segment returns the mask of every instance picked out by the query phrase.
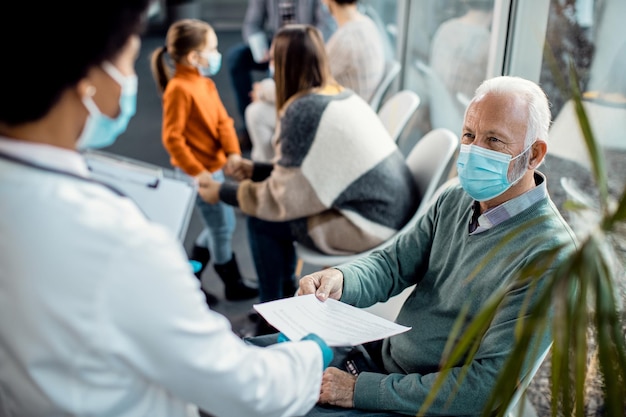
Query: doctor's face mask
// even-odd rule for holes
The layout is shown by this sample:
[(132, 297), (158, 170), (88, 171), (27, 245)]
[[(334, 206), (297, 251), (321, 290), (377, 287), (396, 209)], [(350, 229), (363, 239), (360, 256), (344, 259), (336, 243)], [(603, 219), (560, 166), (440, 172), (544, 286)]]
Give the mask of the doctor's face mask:
[(82, 100), (89, 113), (86, 123), (76, 145), (79, 149), (92, 148), (101, 148), (109, 146), (113, 144), (119, 135), (123, 133), (126, 129), (130, 120), (134, 115), (136, 111), (137, 88), (138, 82), (136, 74), (130, 75), (123, 75), (111, 62), (103, 62), (102, 68), (113, 80), (119, 84), (121, 88), (121, 92), (119, 100), (120, 113), (115, 118), (111, 118), (102, 113), (90, 95), (83, 97)]

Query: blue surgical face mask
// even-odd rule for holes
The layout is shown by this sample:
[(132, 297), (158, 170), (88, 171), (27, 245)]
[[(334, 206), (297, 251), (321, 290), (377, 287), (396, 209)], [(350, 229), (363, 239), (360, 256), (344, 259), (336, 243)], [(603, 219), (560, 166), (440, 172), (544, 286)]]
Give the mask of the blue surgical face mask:
[(202, 66), (198, 65), (197, 67), (200, 72), (203, 76), (212, 76), (216, 75), (219, 71), (221, 67), (222, 55), (218, 52), (212, 52), (207, 55), (203, 55), (208, 62), (208, 66)]
[(461, 144), (460, 151), (457, 161), (457, 169), (458, 175), (462, 188), (474, 199), (478, 201), (485, 201), (490, 200), (502, 194), (521, 179), (525, 172), (521, 172), (518, 177), (510, 181), (508, 177), (508, 172), (510, 163), (525, 154), (530, 148), (528, 147), (514, 158), (507, 154), (490, 150), (474, 145), (467, 145)]
[(275, 69), (274, 65), (270, 63), (268, 66), (269, 77), (272, 78), (274, 78), (275, 73)]
[(119, 115), (115, 118), (111, 118), (101, 112), (91, 96), (85, 96), (82, 100), (89, 113), (86, 123), (80, 136), (77, 142), (77, 148), (81, 149), (90, 148), (100, 148), (109, 146), (113, 144), (119, 135), (125, 131), (130, 120), (134, 115), (136, 111), (137, 85), (137, 75), (124, 76), (111, 62), (103, 62), (102, 69), (116, 81), (121, 87), (121, 92), (119, 101), (120, 111)]

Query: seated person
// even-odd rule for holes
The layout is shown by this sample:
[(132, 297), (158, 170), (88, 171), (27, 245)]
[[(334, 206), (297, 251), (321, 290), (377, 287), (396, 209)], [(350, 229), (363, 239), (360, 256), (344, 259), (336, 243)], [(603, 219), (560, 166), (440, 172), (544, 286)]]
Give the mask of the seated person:
[(384, 76), (385, 66), (385, 50), (381, 31), (372, 19), (359, 11), (356, 0), (323, 0), (337, 24), (337, 29), (327, 42), (326, 46), (331, 72), (336, 81), (341, 85), (352, 90), (366, 101), (370, 101), (374, 92)]
[[(325, 372), (318, 404), (307, 416), (395, 415), (400, 414), (415, 415), (433, 388), (434, 381), (438, 378), (442, 353), (450, 332), (462, 308), (469, 306), (469, 321), (477, 314), (495, 289), (511, 283), (520, 269), (536, 258), (561, 245), (574, 249), (575, 237), (549, 197), (545, 176), (537, 170), (546, 155), (550, 112), (547, 97), (537, 85), (524, 79), (505, 76), (487, 80), (478, 88), (465, 116), (460, 153), (457, 163), (460, 184), (444, 190), (413, 229), (399, 236), (386, 248), (344, 265), (307, 275), (301, 279), (298, 294), (314, 294), (323, 301), (330, 297), (362, 308), (386, 300), (414, 284), (418, 284), (404, 303), (396, 319), (399, 324), (412, 327), (410, 331), (364, 346), (369, 361), (356, 376), (344, 371), (345, 355), (336, 350), (335, 360)], [(480, 415), (491, 392), (499, 372), (515, 342), (515, 328), (519, 321), (520, 311), (533, 286), (516, 283), (507, 294), (502, 306), (484, 337), (472, 362), (466, 366), (463, 358), (447, 375), (427, 415), (469, 416)], [(515, 234), (495, 257), (485, 260), (485, 254), (522, 226), (523, 232)], [(249, 339), (259, 345), (271, 343), (275, 335)], [(544, 350), (549, 345), (549, 334), (538, 341)], [(466, 278), (480, 265), (481, 271), (470, 282)], [(460, 385), (457, 378), (462, 371), (468, 373)], [(551, 265), (555, 268), (563, 260), (562, 256)]]
[[(385, 52), (382, 34), (374, 21), (357, 9), (357, 0), (322, 0), (327, 6), (337, 24), (337, 29), (326, 43), (326, 47), (332, 76), (342, 86), (351, 90), (368, 102), (384, 76), (385, 64)], [(251, 157), (254, 161), (270, 162), (275, 155), (274, 144), (276, 123), (275, 84), (273, 78), (267, 78), (254, 84), (250, 96), (252, 102), (246, 107), (245, 118), (252, 147)], [(273, 68), (270, 64), (270, 75)]]
[(267, 72), (269, 55), (257, 61), (253, 57), (249, 41), (252, 36), (259, 33), (264, 33), (270, 41), (275, 33), (284, 25), (294, 23), (315, 25), (328, 37), (334, 29), (332, 19), (322, 5), (322, 0), (249, 0), (243, 24), (242, 31), (243, 42), (235, 45), (228, 50), (226, 63), (234, 91), (238, 110), (243, 120), (245, 110), (250, 101), (249, 93), (252, 89), (253, 72), (258, 71)]
[(244, 159), (234, 176), (244, 180), (237, 184), (204, 180), (199, 183), (199, 195), (211, 204), (220, 200), (239, 207), (247, 215), (250, 245), (259, 282), (260, 298), (262, 302), (293, 295), (295, 291), (294, 278), (296, 259), (294, 241), (330, 254), (357, 253), (374, 247), (393, 236), (411, 217), (419, 203), (418, 192), (403, 156), (369, 105), (353, 92), (338, 85), (331, 76), (321, 33), (311, 25), (289, 25), (277, 33), (271, 49), (277, 77), (277, 106), (281, 109), (276, 162), (272, 164), (255, 163)]

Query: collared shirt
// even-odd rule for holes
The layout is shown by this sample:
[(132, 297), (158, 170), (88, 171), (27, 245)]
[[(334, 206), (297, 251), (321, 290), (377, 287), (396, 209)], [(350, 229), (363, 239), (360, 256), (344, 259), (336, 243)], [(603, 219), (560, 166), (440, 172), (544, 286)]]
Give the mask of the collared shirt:
[(472, 209), (473, 213), (470, 221), (469, 228), (470, 235), (481, 233), (511, 218), (530, 207), (532, 205), (548, 196), (545, 176), (536, 170), (534, 178), (536, 186), (530, 190), (506, 202), (488, 210), (477, 217), (475, 216), (480, 213), (479, 201), (474, 201)]
[(55, 169), (60, 170), (83, 177), (89, 177), (89, 171), (84, 159), (78, 152), (49, 145), (9, 139), (0, 136), (0, 152), (4, 153), (22, 160)]

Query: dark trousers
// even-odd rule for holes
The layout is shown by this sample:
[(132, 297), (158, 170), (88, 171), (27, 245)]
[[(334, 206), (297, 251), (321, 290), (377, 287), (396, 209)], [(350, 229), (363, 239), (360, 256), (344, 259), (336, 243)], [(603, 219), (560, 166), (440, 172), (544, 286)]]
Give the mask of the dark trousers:
[(250, 216), (247, 219), (249, 244), (258, 279), (260, 303), (293, 296), (295, 292), (295, 271), (297, 259), (294, 244), (294, 238), (290, 226), (290, 222), (269, 222)]
[(252, 84), (253, 80), (252, 71), (268, 71), (268, 63), (258, 63), (254, 61), (250, 48), (245, 43), (240, 43), (229, 49), (227, 53), (227, 65), (232, 85), (235, 92), (235, 96), (237, 103), (237, 107), (242, 120), (245, 122), (245, 110), (247, 106), (251, 102), (249, 94), (252, 89)]

